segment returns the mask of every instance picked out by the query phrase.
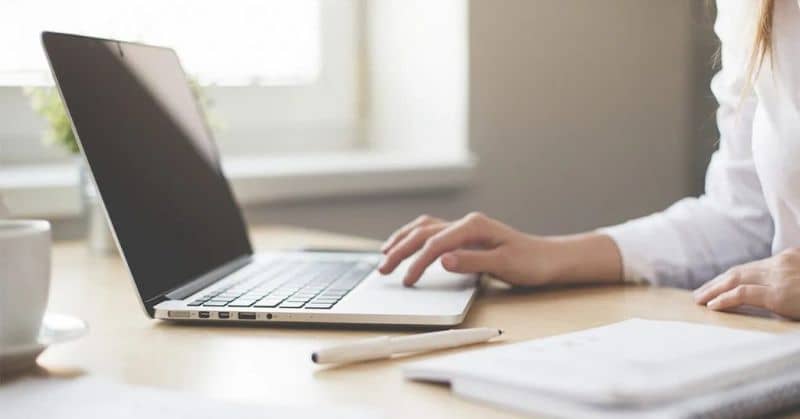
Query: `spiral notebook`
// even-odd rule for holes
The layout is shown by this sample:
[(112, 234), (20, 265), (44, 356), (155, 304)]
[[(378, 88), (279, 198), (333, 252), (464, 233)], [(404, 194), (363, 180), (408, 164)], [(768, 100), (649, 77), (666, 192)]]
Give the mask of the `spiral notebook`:
[(732, 413), (739, 417), (752, 417), (787, 408), (800, 402), (800, 334), (779, 335), (679, 322), (632, 319), (623, 322), (563, 335), (432, 359), (412, 364), (404, 369), (408, 379), (451, 383), (453, 392), (463, 397), (525, 412), (561, 417), (692, 417)]

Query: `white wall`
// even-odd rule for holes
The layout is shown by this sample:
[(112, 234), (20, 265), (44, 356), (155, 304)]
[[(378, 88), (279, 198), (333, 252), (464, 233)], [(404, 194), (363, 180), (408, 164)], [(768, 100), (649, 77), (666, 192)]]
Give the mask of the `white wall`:
[(383, 238), (392, 228), (422, 212), (455, 218), (471, 210), (482, 210), (527, 231), (545, 233), (570, 232), (623, 220), (661, 208), (690, 192), (692, 159), (690, 150), (692, 86), (692, 0), (671, 1), (649, 0), (509, 0), (505, 1), (473, 0), (470, 4), (469, 135), (472, 148), (480, 160), (476, 184), (462, 190), (444, 193), (333, 200), (278, 205), (247, 211), (251, 222), (287, 223)]

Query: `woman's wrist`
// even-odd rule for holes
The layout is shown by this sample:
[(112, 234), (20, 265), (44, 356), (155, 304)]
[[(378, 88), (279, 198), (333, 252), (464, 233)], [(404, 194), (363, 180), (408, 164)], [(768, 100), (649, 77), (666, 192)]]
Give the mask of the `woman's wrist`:
[(544, 239), (551, 243), (552, 255), (555, 269), (553, 283), (617, 283), (623, 281), (623, 273), (621, 253), (616, 243), (610, 236), (595, 232), (561, 236), (552, 236)]

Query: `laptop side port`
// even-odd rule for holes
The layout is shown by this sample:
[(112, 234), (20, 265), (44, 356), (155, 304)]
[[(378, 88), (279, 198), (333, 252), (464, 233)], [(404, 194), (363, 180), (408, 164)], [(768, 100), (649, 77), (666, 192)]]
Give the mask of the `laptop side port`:
[(230, 317), (230, 313), (228, 312), (218, 312), (218, 318), (221, 319), (229, 319)]
[(256, 313), (251, 313), (242, 312), (238, 313), (238, 319), (243, 320), (255, 320), (256, 318)]
[(168, 310), (168, 317), (171, 318), (187, 319), (190, 318), (190, 312), (188, 311), (174, 311), (170, 310), (169, 312)]
[(202, 319), (206, 319), (210, 318), (210, 312), (206, 311), (202, 311), (198, 312), (198, 317)]

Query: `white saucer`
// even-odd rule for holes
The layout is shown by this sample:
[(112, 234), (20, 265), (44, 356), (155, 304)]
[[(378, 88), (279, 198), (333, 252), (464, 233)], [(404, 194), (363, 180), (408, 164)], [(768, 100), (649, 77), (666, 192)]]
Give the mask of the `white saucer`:
[(88, 326), (86, 322), (78, 318), (66, 315), (54, 313), (46, 313), (43, 319), (42, 326), (36, 342), (14, 345), (10, 346), (6, 345), (0, 346), (0, 370), (6, 373), (31, 367), (35, 362), (37, 357), (50, 345), (72, 340), (85, 335), (88, 330)]

